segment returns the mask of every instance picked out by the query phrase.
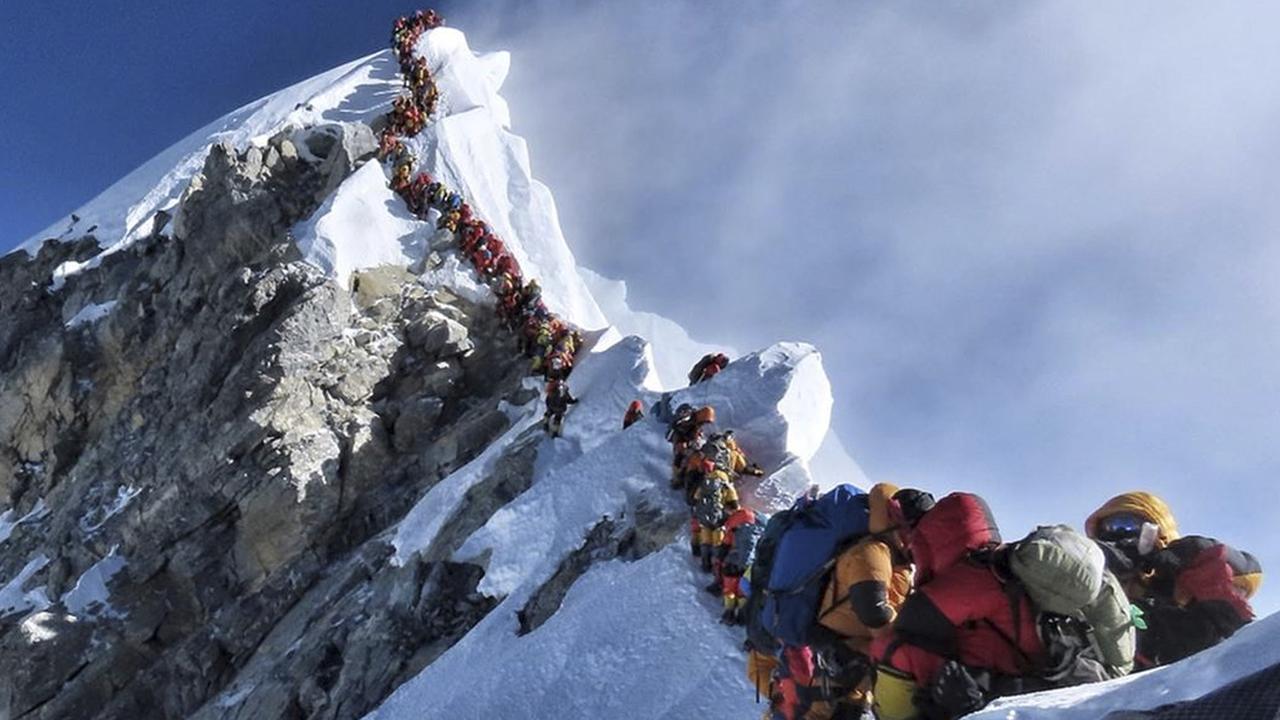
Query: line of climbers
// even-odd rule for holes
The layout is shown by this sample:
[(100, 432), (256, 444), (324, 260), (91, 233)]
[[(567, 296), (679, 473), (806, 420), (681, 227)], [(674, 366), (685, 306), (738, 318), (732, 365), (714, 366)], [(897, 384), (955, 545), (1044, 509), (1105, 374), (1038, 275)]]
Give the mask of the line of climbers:
[[(1216, 644), (1254, 618), (1249, 602), (1261, 583), (1261, 568), (1254, 556), (1202, 535), (1179, 537), (1174, 517), (1164, 501), (1146, 492), (1127, 492), (1108, 501), (1086, 519), (1083, 534), (1065, 525), (1042, 526), (1017, 541), (1004, 543), (987, 503), (976, 495), (956, 491), (936, 501), (930, 493), (879, 482), (867, 492), (843, 484), (823, 494), (813, 485), (792, 506), (769, 517), (741, 503), (736, 485), (744, 475), (764, 475), (738, 447), (731, 430), (717, 430), (714, 407), (679, 406), (666, 431), (673, 450), (672, 489), (683, 489), (691, 511), (691, 552), (716, 579), (707, 589), (723, 596), (723, 623), (746, 625), (747, 676), (769, 704), (766, 719), (847, 720), (872, 712), (881, 720), (950, 719), (975, 711), (1000, 696), (1106, 680), (1175, 661)], [(640, 409), (633, 402), (623, 423), (627, 427)], [(701, 361), (690, 381), (703, 380)]]
[[(1160, 499), (1140, 491), (1115, 497), (1088, 518), (1084, 536), (1064, 525), (1042, 527), (1019, 541), (1004, 544), (986, 503), (972, 493), (951, 493), (935, 503), (929, 493), (880, 483), (866, 493), (846, 484), (820, 495), (814, 486), (790, 508), (767, 517), (741, 504), (735, 483), (764, 471), (748, 461), (730, 430), (716, 431), (714, 407), (680, 406), (667, 434), (673, 446), (672, 488), (683, 489), (691, 511), (691, 551), (715, 578), (708, 589), (724, 597), (724, 623), (747, 625), (748, 676), (770, 703), (769, 718), (858, 718), (870, 706), (882, 720), (958, 717), (1001, 695), (1099, 680), (1178, 660), (1220, 641), (1254, 618), (1248, 602), (1261, 581), (1261, 568), (1254, 557), (1203, 536), (1179, 537), (1172, 514)], [(498, 297), (498, 316), (519, 338), (519, 349), (532, 360), (531, 371), (547, 379), (546, 430), (557, 435), (572, 398), (566, 382), (583, 339), (579, 332), (546, 309), (536, 280), (527, 280), (502, 242), (459, 195), (425, 173), (413, 173), (417, 161), (402, 140), (423, 130), (440, 96), (426, 62), (413, 53), (421, 33), (444, 23), (434, 11), (420, 12), (395, 22), (392, 40), (409, 92), (395, 101), (380, 139), (380, 157), (393, 163), (391, 186), (420, 219), (438, 212), (437, 227), (458, 236), (459, 250)], [(690, 385), (713, 378), (729, 361), (723, 354), (709, 354), (690, 371)], [(624, 419), (624, 428), (644, 416), (635, 402)]]
[(577, 401), (569, 391), (567, 380), (584, 340), (579, 330), (547, 309), (536, 279), (525, 279), (519, 264), (490, 226), (477, 216), (462, 196), (425, 172), (414, 172), (418, 161), (402, 139), (419, 134), (436, 109), (440, 93), (425, 59), (415, 55), (416, 46), (423, 32), (443, 25), (444, 21), (433, 9), (395, 20), (391, 41), (408, 91), (395, 99), (379, 139), (379, 158), (393, 165), (390, 185), (416, 217), (427, 221), (432, 211), (438, 214), (437, 229), (456, 237), (459, 252), (497, 297), (497, 313), (507, 329), (517, 334), (519, 351), (531, 360), (530, 372), (546, 379), (544, 427), (552, 436), (559, 436), (568, 407)]

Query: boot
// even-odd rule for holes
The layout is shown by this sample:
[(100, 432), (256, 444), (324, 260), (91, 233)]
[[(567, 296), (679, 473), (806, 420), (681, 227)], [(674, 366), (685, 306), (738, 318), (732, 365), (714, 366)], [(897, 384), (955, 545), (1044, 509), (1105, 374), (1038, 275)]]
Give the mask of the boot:
[(707, 592), (715, 596), (720, 596), (723, 591), (723, 586), (721, 581), (718, 578), (714, 580), (704, 588)]
[(705, 572), (711, 572), (713, 568), (712, 548), (710, 544), (702, 544), (700, 547), (701, 564), (702, 568)]

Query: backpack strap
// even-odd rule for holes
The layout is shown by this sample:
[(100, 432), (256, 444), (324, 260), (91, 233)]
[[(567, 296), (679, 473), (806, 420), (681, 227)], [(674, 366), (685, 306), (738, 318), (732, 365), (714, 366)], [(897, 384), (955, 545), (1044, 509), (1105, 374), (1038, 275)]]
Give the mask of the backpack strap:
[(830, 561), (832, 574), (831, 581), (829, 582), (831, 599), (829, 605), (826, 610), (820, 612), (818, 616), (815, 620), (815, 625), (836, 609), (841, 599), (838, 595), (838, 588), (839, 584), (838, 575), (838, 564), (839, 553)]

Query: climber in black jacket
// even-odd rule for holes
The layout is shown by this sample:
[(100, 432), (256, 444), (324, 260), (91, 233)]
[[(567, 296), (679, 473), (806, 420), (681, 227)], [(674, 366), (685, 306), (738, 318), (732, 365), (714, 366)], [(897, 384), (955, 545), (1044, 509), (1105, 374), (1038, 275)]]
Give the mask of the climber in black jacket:
[(570, 394), (567, 382), (557, 379), (553, 379), (546, 385), (546, 410), (544, 416), (544, 428), (553, 438), (561, 435), (565, 413), (570, 405), (579, 401)]

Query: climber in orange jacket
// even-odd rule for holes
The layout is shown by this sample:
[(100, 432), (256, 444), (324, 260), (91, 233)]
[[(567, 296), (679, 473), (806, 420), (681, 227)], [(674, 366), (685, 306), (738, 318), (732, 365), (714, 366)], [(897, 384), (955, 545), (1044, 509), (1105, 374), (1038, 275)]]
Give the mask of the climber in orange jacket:
[(686, 403), (677, 408), (675, 416), (669, 427), (666, 438), (673, 444), (673, 463), (671, 485), (675, 489), (686, 485), (683, 472), (690, 450), (695, 438), (702, 439), (702, 432), (706, 426), (715, 422), (715, 411), (713, 407), (707, 406), (697, 409)]

